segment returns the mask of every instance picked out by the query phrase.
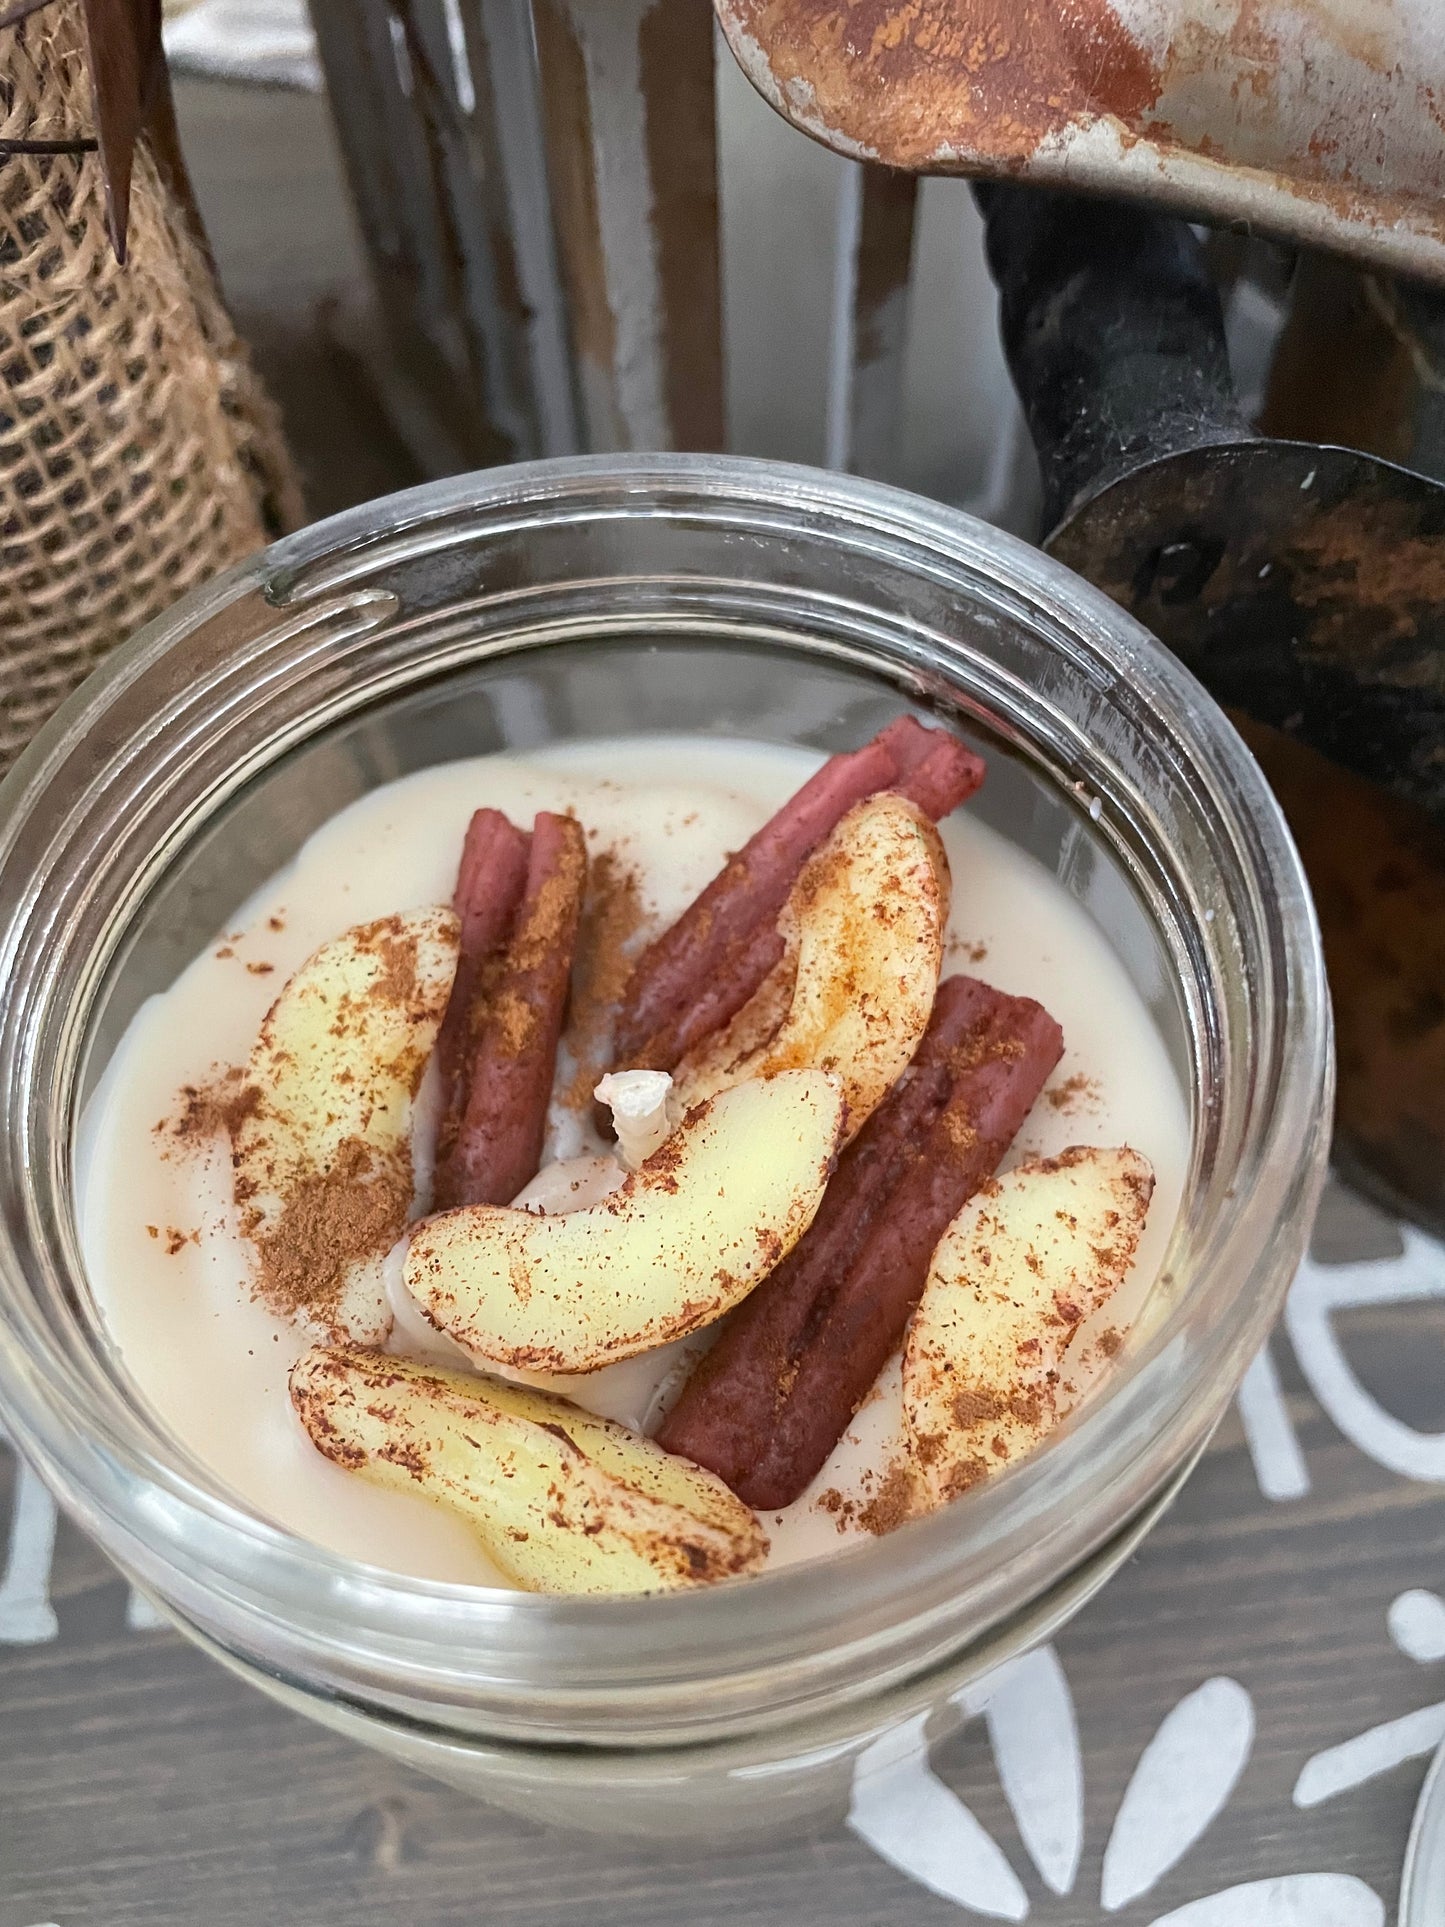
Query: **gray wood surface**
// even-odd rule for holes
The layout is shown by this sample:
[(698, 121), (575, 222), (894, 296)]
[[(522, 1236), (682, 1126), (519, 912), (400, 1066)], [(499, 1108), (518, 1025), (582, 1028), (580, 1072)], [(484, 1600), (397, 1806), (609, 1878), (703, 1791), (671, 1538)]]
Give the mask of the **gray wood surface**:
[[(275, 1921), (298, 1927), (440, 1926), (498, 1920), (549, 1926), (794, 1920), (941, 1926), (978, 1917), (914, 1884), (840, 1825), (791, 1844), (666, 1859), (536, 1828), (421, 1780), (270, 1705), (164, 1631), (127, 1631), (125, 1589), (77, 1532), (62, 1523), (53, 1566), (57, 1640), (0, 1649), (0, 1927), (250, 1927)], [(1273, 1349), (1313, 1486), (1307, 1497), (1279, 1504), (1262, 1497), (1239, 1421), (1232, 1416), (1171, 1513), (1133, 1561), (1057, 1642), (1077, 1707), (1085, 1765), (1086, 1837), (1080, 1872), (1067, 1898), (1046, 1892), (1022, 1849), (980, 1720), (935, 1750), (934, 1768), (993, 1835), (1029, 1887), (1031, 1921), (1073, 1927), (1108, 1918), (1137, 1927), (1233, 1882), (1325, 1869), (1358, 1876), (1393, 1910), (1406, 1834), (1425, 1763), (1410, 1761), (1306, 1811), (1292, 1805), (1292, 1787), (1311, 1754), (1445, 1697), (1445, 1665), (1421, 1665), (1391, 1644), (1386, 1614), (1398, 1594), (1445, 1578), (1445, 1487), (1393, 1474), (1346, 1440), (1308, 1393), (1287, 1344), (1277, 1335)], [(1113, 1815), (1145, 1742), (1180, 1697), (1217, 1674), (1240, 1681), (1252, 1696), (1259, 1730), (1247, 1768), (1219, 1819), (1147, 1896), (1108, 1916), (1098, 1902), (1101, 1858)], [(1344, 1313), (1337, 1324), (1353, 1370), (1384, 1408), (1423, 1433), (1445, 1431), (1445, 1295)], [(1387, 1256), (1399, 1245), (1391, 1226), (1335, 1198), (1316, 1242), (1324, 1257)]]

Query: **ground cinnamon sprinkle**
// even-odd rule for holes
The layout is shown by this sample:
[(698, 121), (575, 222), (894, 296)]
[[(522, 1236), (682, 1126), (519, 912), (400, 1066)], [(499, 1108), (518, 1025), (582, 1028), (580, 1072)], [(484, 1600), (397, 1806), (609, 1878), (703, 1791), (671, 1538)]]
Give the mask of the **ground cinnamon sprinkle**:
[(895, 1530), (914, 1516), (917, 1509), (916, 1477), (912, 1466), (905, 1460), (896, 1460), (885, 1469), (873, 1495), (856, 1510), (857, 1523), (866, 1531), (875, 1536), (882, 1536)]
[(1124, 1342), (1122, 1333), (1118, 1330), (1111, 1328), (1100, 1335), (1096, 1346), (1105, 1359), (1111, 1359), (1117, 1355)]
[(372, 985), (369, 993), (373, 1001), (398, 1007), (409, 1007), (418, 992), (416, 943), (386, 931), (377, 938), (375, 949), (382, 962), (382, 971)]
[(494, 996), (488, 1016), (489, 1029), (499, 1041), (501, 1050), (508, 1056), (519, 1056), (529, 1043), (538, 1026), (538, 1015), (530, 1001), (509, 985), (504, 985)]
[(408, 1155), (388, 1161), (355, 1136), (342, 1142), (328, 1172), (305, 1175), (292, 1185), (273, 1230), (265, 1230), (257, 1213), (245, 1231), (255, 1244), (260, 1260), (255, 1291), (271, 1310), (285, 1317), (302, 1311), (323, 1322), (338, 1309), (348, 1270), (357, 1262), (386, 1253), (403, 1230), (413, 1193)]
[(995, 1391), (983, 1388), (966, 1388), (957, 1392), (950, 1401), (953, 1418), (960, 1429), (967, 1429), (986, 1424), (1003, 1415), (1007, 1408), (1007, 1400)]
[(559, 1097), (566, 1109), (579, 1113), (591, 1104), (593, 1088), (608, 1066), (613, 1019), (631, 971), (633, 958), (646, 922), (637, 872), (612, 850), (602, 850), (592, 857), (574, 952), (571, 998), (564, 1047), (576, 1068)]
[(857, 1513), (857, 1503), (848, 1498), (838, 1488), (829, 1488), (819, 1495), (816, 1501), (818, 1509), (832, 1516), (840, 1534), (845, 1533), (852, 1527)]
[(1080, 1074), (1072, 1076), (1060, 1084), (1050, 1087), (1044, 1094), (1045, 1099), (1056, 1112), (1072, 1114), (1082, 1108), (1097, 1108), (1100, 1101), (1098, 1081)]
[(257, 1087), (246, 1082), (243, 1071), (236, 1066), (218, 1072), (210, 1083), (201, 1086), (183, 1085), (179, 1093), (180, 1107), (175, 1117), (160, 1120), (154, 1128), (156, 1134), (172, 1136), (186, 1144), (208, 1139), (222, 1133), (233, 1134), (259, 1107), (262, 1094)]
[[(301, 1311), (326, 1326), (340, 1306), (347, 1278), (356, 1264), (388, 1251), (405, 1227), (413, 1190), (409, 1145), (384, 1153), (357, 1136), (345, 1138), (329, 1158), (327, 1170), (298, 1174), (287, 1131), (268, 1115), (266, 1087), (246, 1070), (234, 1067), (216, 1070), (204, 1085), (183, 1085), (175, 1114), (154, 1126), (156, 1133), (188, 1146), (227, 1136), (234, 1164), (244, 1150), (246, 1162), (235, 1170), (234, 1199), (242, 1214), (240, 1228), (259, 1254), (254, 1294), (281, 1317)], [(339, 999), (331, 1032), (339, 1038), (367, 1021), (362, 1004), (376, 1000), (405, 1011), (421, 996), (415, 941), (401, 933), (401, 920), (393, 916), (359, 932), (377, 967), (365, 995)], [(172, 1256), (199, 1235), (165, 1227), (165, 1248)], [(392, 1064), (389, 1073), (410, 1067), (414, 1086), (425, 1067), (425, 1053), (417, 1050), (415, 1065)]]
[(1042, 1417), (1043, 1407), (1038, 1391), (1014, 1388), (1006, 1392), (990, 1387), (974, 1386), (959, 1389), (951, 1398), (951, 1410), (959, 1429), (970, 1430), (1006, 1417), (1026, 1426), (1036, 1426)]
[(544, 1019), (545, 997), (539, 1004), (538, 989), (558, 955), (565, 957), (579, 902), (584, 896), (589, 868), (583, 832), (572, 816), (561, 819), (569, 829), (558, 847), (554, 863), (533, 896), (525, 896), (484, 1014), (489, 1045), (503, 1057), (518, 1058), (532, 1048)]
[(968, 1458), (958, 1460), (948, 1467), (944, 1477), (940, 1501), (947, 1504), (981, 1483), (989, 1474), (990, 1467), (982, 1457), (976, 1455)]

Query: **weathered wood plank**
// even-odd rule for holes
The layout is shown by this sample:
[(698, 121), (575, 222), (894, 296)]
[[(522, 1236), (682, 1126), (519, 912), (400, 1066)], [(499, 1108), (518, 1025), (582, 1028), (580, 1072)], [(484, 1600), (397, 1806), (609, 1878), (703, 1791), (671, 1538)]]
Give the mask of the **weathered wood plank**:
[(349, 183), (369, 252), (386, 335), (387, 377), (409, 384), (408, 405), (436, 418), (435, 445), (473, 463), (572, 452), (578, 437), (566, 327), (548, 203), (535, 66), (526, 0), (318, 0), (313, 16)]
[(568, 299), (586, 445), (594, 449), (720, 448), (724, 437), (713, 15), (705, 0), (534, 0), (554, 218)]
[(828, 466), (881, 478), (891, 477), (896, 464), (902, 411), (909, 296), (919, 188), (918, 176), (868, 164), (849, 162), (840, 174), (826, 444)]

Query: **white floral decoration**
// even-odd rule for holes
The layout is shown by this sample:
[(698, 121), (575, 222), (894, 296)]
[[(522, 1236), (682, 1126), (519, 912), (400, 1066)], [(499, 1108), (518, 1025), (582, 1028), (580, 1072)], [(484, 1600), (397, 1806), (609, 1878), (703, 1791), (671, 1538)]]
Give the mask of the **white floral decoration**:
[[(1399, 1255), (1341, 1264), (1323, 1264), (1307, 1256), (1294, 1277), (1282, 1324), (1312, 1395), (1345, 1437), (1383, 1469), (1419, 1482), (1445, 1483), (1445, 1433), (1429, 1433), (1410, 1426), (1382, 1407), (1355, 1373), (1333, 1324), (1335, 1313), (1356, 1308), (1406, 1305), (1445, 1297), (1445, 1244), (1410, 1225), (1401, 1225)], [(1261, 1492), (1275, 1502), (1299, 1499), (1310, 1491), (1310, 1476), (1286, 1407), (1269, 1343), (1252, 1365), (1239, 1394), (1239, 1409)]]
[[(1305, 1763), (1292, 1792), (1296, 1807), (1312, 1807), (1375, 1778), (1408, 1760), (1429, 1755), (1445, 1742), (1445, 1700), (1375, 1726), (1354, 1737), (1316, 1753)], [(1445, 1601), (1432, 1592), (1414, 1588), (1396, 1597), (1389, 1610), (1386, 1623), (1393, 1642), (1404, 1655), (1424, 1666), (1445, 1658)]]
[[(1142, 1752), (1117, 1811), (1104, 1853), (1099, 1904), (1104, 1917), (1143, 1897), (1184, 1860), (1229, 1800), (1252, 1751), (1255, 1727), (1252, 1699), (1238, 1682), (1223, 1676), (1208, 1679), (1172, 1707)], [(928, 1715), (919, 1715), (873, 1741), (856, 1763), (848, 1825), (879, 1856), (932, 1892), (982, 1917), (1024, 1922), (1033, 1908), (1027, 1889), (1007, 1857), (969, 1808), (932, 1770), (925, 1728)], [(1048, 1647), (1008, 1663), (960, 1697), (964, 1713), (985, 1715), (1001, 1782), (1028, 1854), (1046, 1888), (1061, 1896), (1073, 1892), (1083, 1837), (1083, 1777), (1073, 1699), (1055, 1650)], [(1354, 1875), (1326, 1871), (1283, 1875), (1225, 1888), (1155, 1920), (1151, 1927), (1383, 1927), (1386, 1912), (1378, 1896)]]

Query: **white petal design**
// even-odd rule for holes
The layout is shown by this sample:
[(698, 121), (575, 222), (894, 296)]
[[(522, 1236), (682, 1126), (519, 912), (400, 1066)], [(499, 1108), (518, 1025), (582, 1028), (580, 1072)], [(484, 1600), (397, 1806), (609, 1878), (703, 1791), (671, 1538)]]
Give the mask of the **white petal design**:
[(1357, 1877), (1336, 1873), (1316, 1873), (1277, 1877), (1232, 1887), (1192, 1903), (1155, 1920), (1150, 1927), (1384, 1927), (1386, 1911), (1382, 1900)]
[(849, 1818), (850, 1829), (886, 1861), (933, 1893), (989, 1917), (1021, 1922), (1028, 1914), (1028, 1897), (1007, 1859), (967, 1806), (930, 1770), (924, 1730), (928, 1715), (924, 1712), (882, 1736), (861, 1753), (855, 1769)]
[(128, 1594), (125, 1615), (125, 1622), (128, 1630), (135, 1631), (164, 1630), (169, 1628), (169, 1623), (147, 1596), (133, 1587)]
[(997, 1769), (1022, 1839), (1042, 1879), (1055, 1894), (1066, 1895), (1072, 1890), (1081, 1854), (1083, 1833), (1083, 1774), (1076, 1717), (1068, 1682), (1053, 1646), (1048, 1646), (1005, 1663), (959, 1697), (967, 1714), (985, 1714)]
[(1301, 1498), (1311, 1490), (1310, 1476), (1287, 1407), (1268, 1341), (1250, 1365), (1238, 1393), (1239, 1412), (1258, 1485), (1264, 1497), (1279, 1502)]
[(1391, 1640), (1401, 1652), (1421, 1664), (1432, 1663), (1445, 1657), (1445, 1603), (1437, 1594), (1421, 1589), (1412, 1589), (1398, 1596), (1389, 1608), (1388, 1623)]
[(1104, 1856), (1100, 1901), (1106, 1910), (1116, 1911), (1150, 1889), (1187, 1852), (1225, 1805), (1250, 1754), (1254, 1732), (1253, 1706), (1247, 1691), (1231, 1678), (1213, 1677), (1179, 1702), (1165, 1718), (1143, 1752), (1122, 1800)]
[(40, 1479), (23, 1459), (17, 1459), (7, 1559), (0, 1580), (0, 1644), (38, 1644), (56, 1639), (59, 1623), (49, 1598), (57, 1522), (56, 1505)]
[(1295, 1807), (1307, 1808), (1379, 1776), (1405, 1761), (1433, 1752), (1445, 1739), (1445, 1703), (1439, 1703), (1374, 1727), (1355, 1737), (1318, 1753), (1305, 1762), (1292, 1792)]
[(1375, 1462), (1401, 1476), (1424, 1482), (1445, 1483), (1445, 1433), (1425, 1433), (1408, 1425), (1383, 1408), (1357, 1376), (1333, 1325), (1333, 1313), (1369, 1305), (1387, 1305), (1445, 1297), (1445, 1246), (1412, 1228), (1401, 1226), (1403, 1249), (1400, 1257), (1333, 1266), (1320, 1265), (1307, 1258), (1300, 1266), (1286, 1302), (1284, 1319), (1300, 1368), (1316, 1399), (1345, 1436)]

